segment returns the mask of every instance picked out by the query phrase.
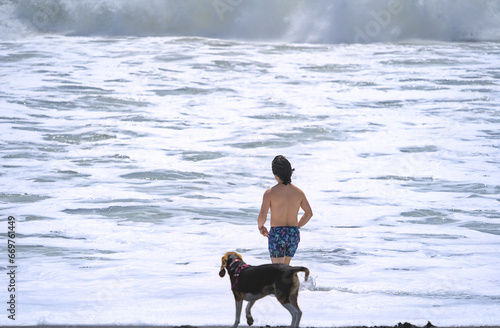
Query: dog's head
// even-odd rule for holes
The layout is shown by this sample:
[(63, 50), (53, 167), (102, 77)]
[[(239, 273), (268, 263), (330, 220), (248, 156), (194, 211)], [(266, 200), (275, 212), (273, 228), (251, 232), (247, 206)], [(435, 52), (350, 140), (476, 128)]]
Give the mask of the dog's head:
[(237, 259), (242, 260), (242, 256), (239, 254), (235, 252), (228, 252), (222, 257), (221, 262), (221, 266), (220, 271), (219, 273), (220, 277), (224, 277), (226, 272), (233, 261)]

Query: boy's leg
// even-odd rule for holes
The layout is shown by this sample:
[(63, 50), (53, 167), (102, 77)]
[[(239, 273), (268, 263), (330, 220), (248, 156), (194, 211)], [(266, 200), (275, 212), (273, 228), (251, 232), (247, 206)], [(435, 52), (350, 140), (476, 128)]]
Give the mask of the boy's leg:
[(273, 263), (286, 263), (286, 258), (284, 257), (271, 257), (272, 264)]

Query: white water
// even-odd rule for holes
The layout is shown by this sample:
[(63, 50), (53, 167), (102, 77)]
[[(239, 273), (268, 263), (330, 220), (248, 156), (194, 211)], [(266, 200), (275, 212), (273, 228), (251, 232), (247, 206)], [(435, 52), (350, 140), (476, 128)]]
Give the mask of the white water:
[[(10, 32), (0, 44), (0, 220), (2, 234), (0, 268), (7, 272), (7, 216), (16, 216), (17, 312), (15, 323), (7, 318), (7, 311), (0, 312), (0, 325), (73, 324), (232, 325), (234, 309), (228, 278), (219, 278), (220, 257), (228, 250), (237, 250), (252, 266), (269, 262), (266, 241), (255, 228), (262, 192), (274, 183), (269, 164), (277, 153), (288, 156), (296, 170), (292, 181), (305, 191), (316, 215), (302, 231), (302, 240), (293, 263), (309, 267), (313, 279), (302, 287), (298, 301), (304, 313), (301, 326), (394, 325), (405, 320), (419, 325), (500, 325), (500, 283), (498, 273), (500, 223), (499, 198), (499, 46), (490, 29), (482, 28), (474, 42), (438, 42), (456, 38), (445, 33), (425, 38), (427, 27), (400, 34), (428, 40), (385, 43), (337, 44), (343, 40), (353, 42), (354, 35), (305, 29), (308, 12), (329, 12), (317, 9), (325, 2), (272, 2), (269, 8), (258, 2), (234, 4), (229, 23), (212, 13), (219, 30), (201, 29), (199, 20), (185, 21), (179, 2), (151, 2), (149, 6), (138, 6), (138, 2), (58, 2), (60, 10), (47, 1), (44, 8), (3, 2), (1, 29)], [(289, 315), (273, 297), (256, 302), (253, 313), (257, 326), (289, 324)], [(294, 17), (283, 29), (272, 29), (274, 42), (255, 42), (265, 34), (243, 27), (259, 23), (252, 10), (275, 16), (282, 9)], [(450, 2), (417, 2), (413, 5), (435, 15), (447, 8), (449, 24), (465, 19), (466, 0), (453, 8)], [(133, 22), (140, 17), (153, 25), (166, 11), (164, 6), (175, 7), (176, 29), (154, 28)], [(372, 1), (373, 7), (357, 9), (349, 2), (330, 2), (330, 14), (344, 5), (346, 15), (356, 16), (384, 6), (384, 2)], [(474, 11), (485, 25), (497, 13), (495, 3), (484, 1)], [(387, 32), (410, 22), (393, 20), (380, 34), (381, 40), (393, 40)], [(184, 8), (190, 12), (213, 2), (185, 2)], [(0, 278), (2, 303), (7, 301), (7, 276)], [(51, 24), (36, 15), (55, 13)], [(318, 42), (331, 44), (294, 44), (289, 41)], [(371, 21), (359, 19), (354, 25), (365, 26)], [(206, 36), (224, 37), (229, 40), (211, 39)]]

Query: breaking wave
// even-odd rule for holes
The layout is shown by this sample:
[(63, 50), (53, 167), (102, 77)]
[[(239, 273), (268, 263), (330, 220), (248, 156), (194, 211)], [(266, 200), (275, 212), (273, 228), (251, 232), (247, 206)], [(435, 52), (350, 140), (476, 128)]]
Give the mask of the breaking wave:
[(0, 39), (19, 38), (35, 34), (48, 34), (86, 36), (174, 36), (203, 37), (252, 41), (268, 41), (310, 43), (354, 43), (393, 42), (415, 39), (443, 41), (500, 41), (500, 1), (495, 0), (276, 0), (80, 0), (0, 0)]

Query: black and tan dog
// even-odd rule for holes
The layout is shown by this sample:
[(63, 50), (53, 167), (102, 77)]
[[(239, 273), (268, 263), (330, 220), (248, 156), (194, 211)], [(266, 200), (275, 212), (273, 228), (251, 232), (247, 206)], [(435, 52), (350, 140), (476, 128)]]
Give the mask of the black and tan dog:
[(291, 327), (298, 327), (299, 325), (302, 313), (298, 306), (297, 302), (299, 287), (299, 280), (297, 276), (297, 272), (305, 272), (305, 280), (307, 281), (309, 274), (309, 270), (304, 267), (295, 267), (284, 264), (266, 264), (258, 266), (250, 266), (244, 263), (240, 254), (233, 252), (227, 252), (222, 258), (221, 268), (219, 273), (220, 277), (224, 277), (226, 269), (230, 277), (232, 289), (236, 303), (236, 319), (233, 328), (237, 327), (240, 321), (243, 300), (249, 301), (246, 310), (246, 316), (248, 325), (252, 325), (254, 321), (251, 313), (251, 309), (255, 301), (268, 295), (274, 294), (278, 300), (292, 315)]

